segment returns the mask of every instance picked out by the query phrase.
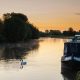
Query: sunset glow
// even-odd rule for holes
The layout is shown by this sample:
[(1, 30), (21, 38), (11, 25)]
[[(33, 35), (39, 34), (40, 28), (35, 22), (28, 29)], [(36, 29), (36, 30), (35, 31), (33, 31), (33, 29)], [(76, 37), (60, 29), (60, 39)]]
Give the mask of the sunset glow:
[(30, 22), (39, 28), (39, 30), (42, 30), (43, 31), (47, 29), (56, 29), (63, 30), (67, 29), (66, 30), (70, 27), (73, 27), (75, 31), (76, 30), (80, 30), (80, 11), (79, 13), (80, 9), (80, 0), (0, 0), (0, 15), (4, 14), (5, 13), (14, 12), (18, 13), (16, 12), (22, 13), (26, 15), (27, 15), (28, 18)]

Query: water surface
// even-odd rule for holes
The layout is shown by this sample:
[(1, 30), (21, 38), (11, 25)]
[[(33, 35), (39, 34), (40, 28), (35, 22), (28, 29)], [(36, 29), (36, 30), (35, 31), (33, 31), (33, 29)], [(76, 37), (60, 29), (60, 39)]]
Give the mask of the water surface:
[[(2, 56), (0, 63), (0, 80), (63, 80), (61, 73), (61, 57), (63, 54), (63, 49), (65, 40), (64, 39), (50, 38), (40, 38), (38, 41), (37, 46), (33, 49), (29, 48), (31, 49), (27, 51), (26, 49), (25, 51), (25, 55), (21, 54), (22, 55), (23, 55), (25, 59), (24, 59), (19, 56), (19, 54), (16, 60), (15, 58), (15, 54), (14, 56), (12, 51), (10, 48), (11, 51), (8, 52), (6, 51), (8, 51), (7, 49), (5, 52), (5, 53), (7, 52), (7, 53), (8, 54), (9, 52), (9, 56), (10, 54), (11, 52), (12, 54), (13, 57), (8, 56), (8, 57), (1, 55), (1, 58)], [(23, 59), (24, 63), (25, 61), (26, 63), (25, 65), (21, 65), (21, 60), (19, 60)], [(1, 47), (0, 51), (0, 55), (1, 54), (4, 52), (4, 48), (3, 50)], [(13, 52), (17, 54), (20, 53), (18, 50), (16, 50)], [(10, 59), (7, 59), (8, 58)]]

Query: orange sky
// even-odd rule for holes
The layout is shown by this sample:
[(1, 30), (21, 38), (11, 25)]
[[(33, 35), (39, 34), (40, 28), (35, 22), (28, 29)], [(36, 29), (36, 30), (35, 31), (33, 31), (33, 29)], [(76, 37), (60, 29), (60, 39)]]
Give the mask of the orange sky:
[(0, 13), (1, 15), (8, 12), (18, 12), (26, 14), (28, 17), (30, 22), (37, 26), (39, 29), (45, 31), (43, 30), (50, 29), (57, 29), (62, 30), (66, 29), (66, 31), (69, 27), (73, 27), (75, 30), (79, 30), (80, 28), (80, 23), (79, 25), (80, 21), (80, 0), (0, 0)]

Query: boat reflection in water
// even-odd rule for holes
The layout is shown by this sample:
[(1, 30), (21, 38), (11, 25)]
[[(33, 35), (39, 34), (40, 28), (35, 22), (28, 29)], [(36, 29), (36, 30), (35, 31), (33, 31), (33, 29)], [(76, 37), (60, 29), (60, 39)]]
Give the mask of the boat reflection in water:
[(72, 40), (72, 41), (64, 43), (64, 55), (62, 56), (61, 63), (61, 72), (64, 78), (64, 80), (80, 80), (80, 35), (76, 35)]
[[(5, 63), (6, 65), (4, 66), (10, 67), (12, 67), (10, 65), (10, 64), (14, 66), (12, 66), (13, 67), (17, 68), (15, 67), (19, 64), (21, 69), (22, 69), (24, 65), (27, 65), (27, 60), (26, 62), (25, 56), (27, 56), (29, 51), (33, 50), (37, 50), (39, 46), (39, 45), (37, 40), (32, 40), (34, 41), (31, 41), (27, 43), (23, 43), (11, 44), (2, 44), (0, 47), (0, 63), (4, 65)], [(15, 66), (15, 65), (16, 65), (16, 66)]]
[[(74, 65), (63, 63), (62, 62), (61, 69), (61, 73), (64, 79), (65, 80), (80, 80), (80, 68), (77, 68), (77, 66), (74, 67)], [(77, 65), (78, 65), (78, 64), (77, 63)]]

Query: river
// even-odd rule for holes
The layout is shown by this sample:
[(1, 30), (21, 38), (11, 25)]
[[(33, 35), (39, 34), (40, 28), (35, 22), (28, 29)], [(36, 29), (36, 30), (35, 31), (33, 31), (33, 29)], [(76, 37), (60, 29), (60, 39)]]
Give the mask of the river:
[[(66, 41), (65, 39), (49, 38), (41, 38), (38, 40), (38, 44), (37, 47), (28, 51), (26, 51), (24, 52), (28, 54), (24, 55), (25, 59), (24, 57), (23, 62), (26, 63), (22, 65), (21, 62), (23, 61), (19, 59), (10, 59), (13, 58), (15, 57), (11, 57), (8, 59), (4, 58), (4, 55), (2, 59), (1, 57), (0, 64), (0, 80), (64, 80), (61, 74), (61, 57), (63, 54), (64, 42)], [(0, 51), (1, 55), (3, 50), (5, 50), (1, 48)], [(16, 51), (16, 55), (18, 52), (19, 51)], [(7, 51), (6, 49), (5, 53)], [(8, 58), (10, 55), (9, 53), (9, 55)]]

